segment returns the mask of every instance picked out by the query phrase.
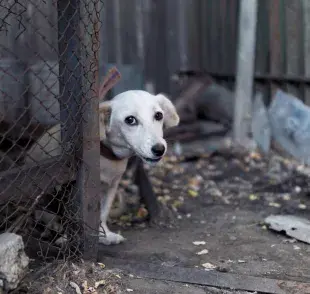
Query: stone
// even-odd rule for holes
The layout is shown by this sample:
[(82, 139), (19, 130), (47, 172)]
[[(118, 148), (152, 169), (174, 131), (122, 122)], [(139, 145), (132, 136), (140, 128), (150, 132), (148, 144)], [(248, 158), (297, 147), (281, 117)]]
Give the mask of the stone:
[(0, 235), (0, 280), (4, 281), (3, 282), (5, 292), (6, 291), (15, 289), (18, 285), (20, 281), (24, 276), (26, 274), (29, 262), (29, 258), (27, 256), (24, 251), (24, 244), (21, 236), (13, 233), (4, 233)]
[(265, 223), (269, 226), (269, 228), (278, 232), (284, 232), (289, 236), (297, 240), (310, 244), (310, 221), (306, 219), (292, 215), (271, 215), (265, 219)]

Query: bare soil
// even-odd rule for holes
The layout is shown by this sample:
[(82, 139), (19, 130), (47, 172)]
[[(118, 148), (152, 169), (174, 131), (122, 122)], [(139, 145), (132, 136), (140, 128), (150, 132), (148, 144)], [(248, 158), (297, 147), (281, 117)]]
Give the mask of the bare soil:
[[(185, 156), (177, 158), (171, 155), (166, 157), (165, 161), (149, 170), (157, 197), (162, 204), (166, 217), (151, 225), (144, 222), (136, 224), (131, 223), (132, 216), (137, 214), (137, 207), (131, 205), (132, 212), (114, 222), (113, 229), (120, 230), (127, 239), (125, 243), (114, 246), (101, 246), (99, 259), (104, 265), (106, 257), (114, 257), (142, 262), (194, 268), (201, 268), (213, 266), (215, 271), (306, 282), (310, 280), (310, 245), (291, 239), (284, 235), (269, 230), (264, 224), (264, 218), (272, 214), (292, 214), (308, 218), (310, 214), (309, 179), (310, 174), (307, 168), (295, 162), (273, 155), (265, 158), (256, 153), (247, 154), (231, 149), (210, 156), (195, 146), (203, 146), (204, 142), (198, 142), (187, 145)], [(96, 292), (81, 292), (89, 293), (247, 293), (186, 284), (138, 278), (127, 272), (121, 272), (110, 263), (103, 270), (103, 265), (76, 265), (79, 269), (74, 270), (74, 265), (66, 265), (65, 274), (59, 275), (55, 271), (30, 285), (39, 290), (38, 283), (46, 292), (36, 292), (32, 289), (29, 293), (77, 293), (68, 282), (73, 280), (81, 289), (85, 279), (92, 288), (99, 280), (105, 280), (105, 284), (100, 286)], [(205, 245), (195, 245), (194, 241), (204, 241)], [(133, 203), (132, 198), (128, 197), (128, 202)]]

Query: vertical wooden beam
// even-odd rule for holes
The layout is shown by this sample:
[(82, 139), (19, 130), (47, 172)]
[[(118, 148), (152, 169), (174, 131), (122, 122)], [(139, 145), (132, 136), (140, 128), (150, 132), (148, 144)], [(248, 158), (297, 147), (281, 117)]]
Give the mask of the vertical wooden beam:
[[(281, 41), (280, 18), (280, 11), (281, 5), (280, 0), (269, 1), (269, 23), (270, 27), (269, 40), (269, 46), (270, 58), (269, 62), (270, 66), (270, 75), (277, 76), (281, 75), (281, 71), (283, 67), (282, 64), (282, 54), (283, 50), (281, 50)], [(277, 88), (277, 84), (270, 83), (270, 93), (269, 97), (273, 96)]]
[[(308, 0), (302, 0), (303, 23), (303, 30), (304, 34), (303, 43), (303, 51), (304, 61), (303, 59), (304, 65), (304, 73), (306, 78), (310, 78), (310, 1)], [(309, 86), (305, 86), (305, 102), (309, 107), (310, 105), (310, 88)]]
[(82, 228), (81, 236), (82, 254), (83, 258), (89, 260), (96, 260), (98, 252), (98, 241), (99, 243), (98, 231), (100, 223), (100, 149), (99, 126), (99, 86), (98, 82), (99, 62), (99, 8), (99, 0), (87, 0), (88, 8), (85, 3), (81, 3), (81, 16), (85, 20), (81, 22), (81, 29), (82, 33), (81, 38), (83, 43), (82, 50), (82, 58), (84, 67), (84, 73), (82, 81), (84, 92), (82, 98), (82, 123), (81, 127), (82, 145), (80, 158), (81, 160), (77, 180), (80, 193), (80, 197)]
[[(302, 39), (301, 41), (302, 34), (301, 19), (302, 15), (301, 6), (301, 0), (291, 0), (287, 1), (284, 1), (285, 13), (285, 34), (284, 34), (286, 42), (286, 56), (285, 60), (286, 66), (286, 75), (298, 76), (301, 72), (301, 65), (300, 61), (302, 60), (301, 56), (301, 52)], [(298, 89), (298, 87), (288, 84), (287, 87), (288, 92), (289, 92), (297, 97), (301, 97), (301, 89)]]
[(121, 36), (122, 36), (121, 32), (122, 28), (121, 26), (121, 22), (120, 15), (121, 17), (120, 6), (120, 0), (113, 0), (112, 4), (113, 6), (113, 15), (115, 40), (115, 61), (117, 65), (120, 65), (121, 64), (123, 60), (122, 49), (122, 40)]
[(257, 0), (241, 0), (241, 6), (239, 18), (239, 34), (237, 62), (237, 77), (235, 93), (234, 126), (233, 124), (234, 141), (242, 144), (246, 142), (249, 135), (251, 123), (251, 118), (253, 83), (254, 70), (255, 48), (257, 14)]
[[(93, 260), (97, 259), (98, 245), (98, 231), (100, 219), (100, 211), (99, 190), (100, 180), (99, 161), (100, 163), (98, 108), (99, 104), (97, 87), (99, 36), (97, 13), (97, 7), (95, 7), (95, 0), (89, 0), (87, 5), (79, 0), (58, 0), (58, 33), (60, 85), (60, 101), (62, 128), (62, 146), (64, 153), (70, 155), (78, 173), (71, 197), (72, 204), (70, 214), (73, 220), (68, 229), (72, 238), (72, 250), (81, 253), (84, 259)], [(75, 227), (74, 220), (78, 221), (78, 227)], [(94, 11), (91, 16), (88, 11)]]

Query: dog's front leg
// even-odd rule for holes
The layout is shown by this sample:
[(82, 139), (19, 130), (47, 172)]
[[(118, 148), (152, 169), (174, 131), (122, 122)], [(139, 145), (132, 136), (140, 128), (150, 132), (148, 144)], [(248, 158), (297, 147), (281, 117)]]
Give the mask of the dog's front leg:
[(111, 232), (108, 227), (107, 224), (107, 220), (116, 194), (119, 183), (120, 179), (121, 178), (114, 180), (110, 186), (109, 186), (107, 195), (105, 195), (101, 201), (101, 224), (99, 230), (100, 231), (99, 242), (106, 245), (118, 244), (124, 241), (125, 239), (122, 235), (115, 233)]

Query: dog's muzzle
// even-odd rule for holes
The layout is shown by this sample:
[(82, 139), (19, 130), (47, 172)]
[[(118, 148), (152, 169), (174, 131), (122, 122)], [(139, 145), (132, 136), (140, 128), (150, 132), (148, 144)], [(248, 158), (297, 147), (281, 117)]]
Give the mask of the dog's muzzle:
[(147, 158), (143, 157), (144, 160), (149, 163), (155, 163), (159, 162), (162, 158), (163, 157), (155, 158), (156, 159), (151, 158)]

